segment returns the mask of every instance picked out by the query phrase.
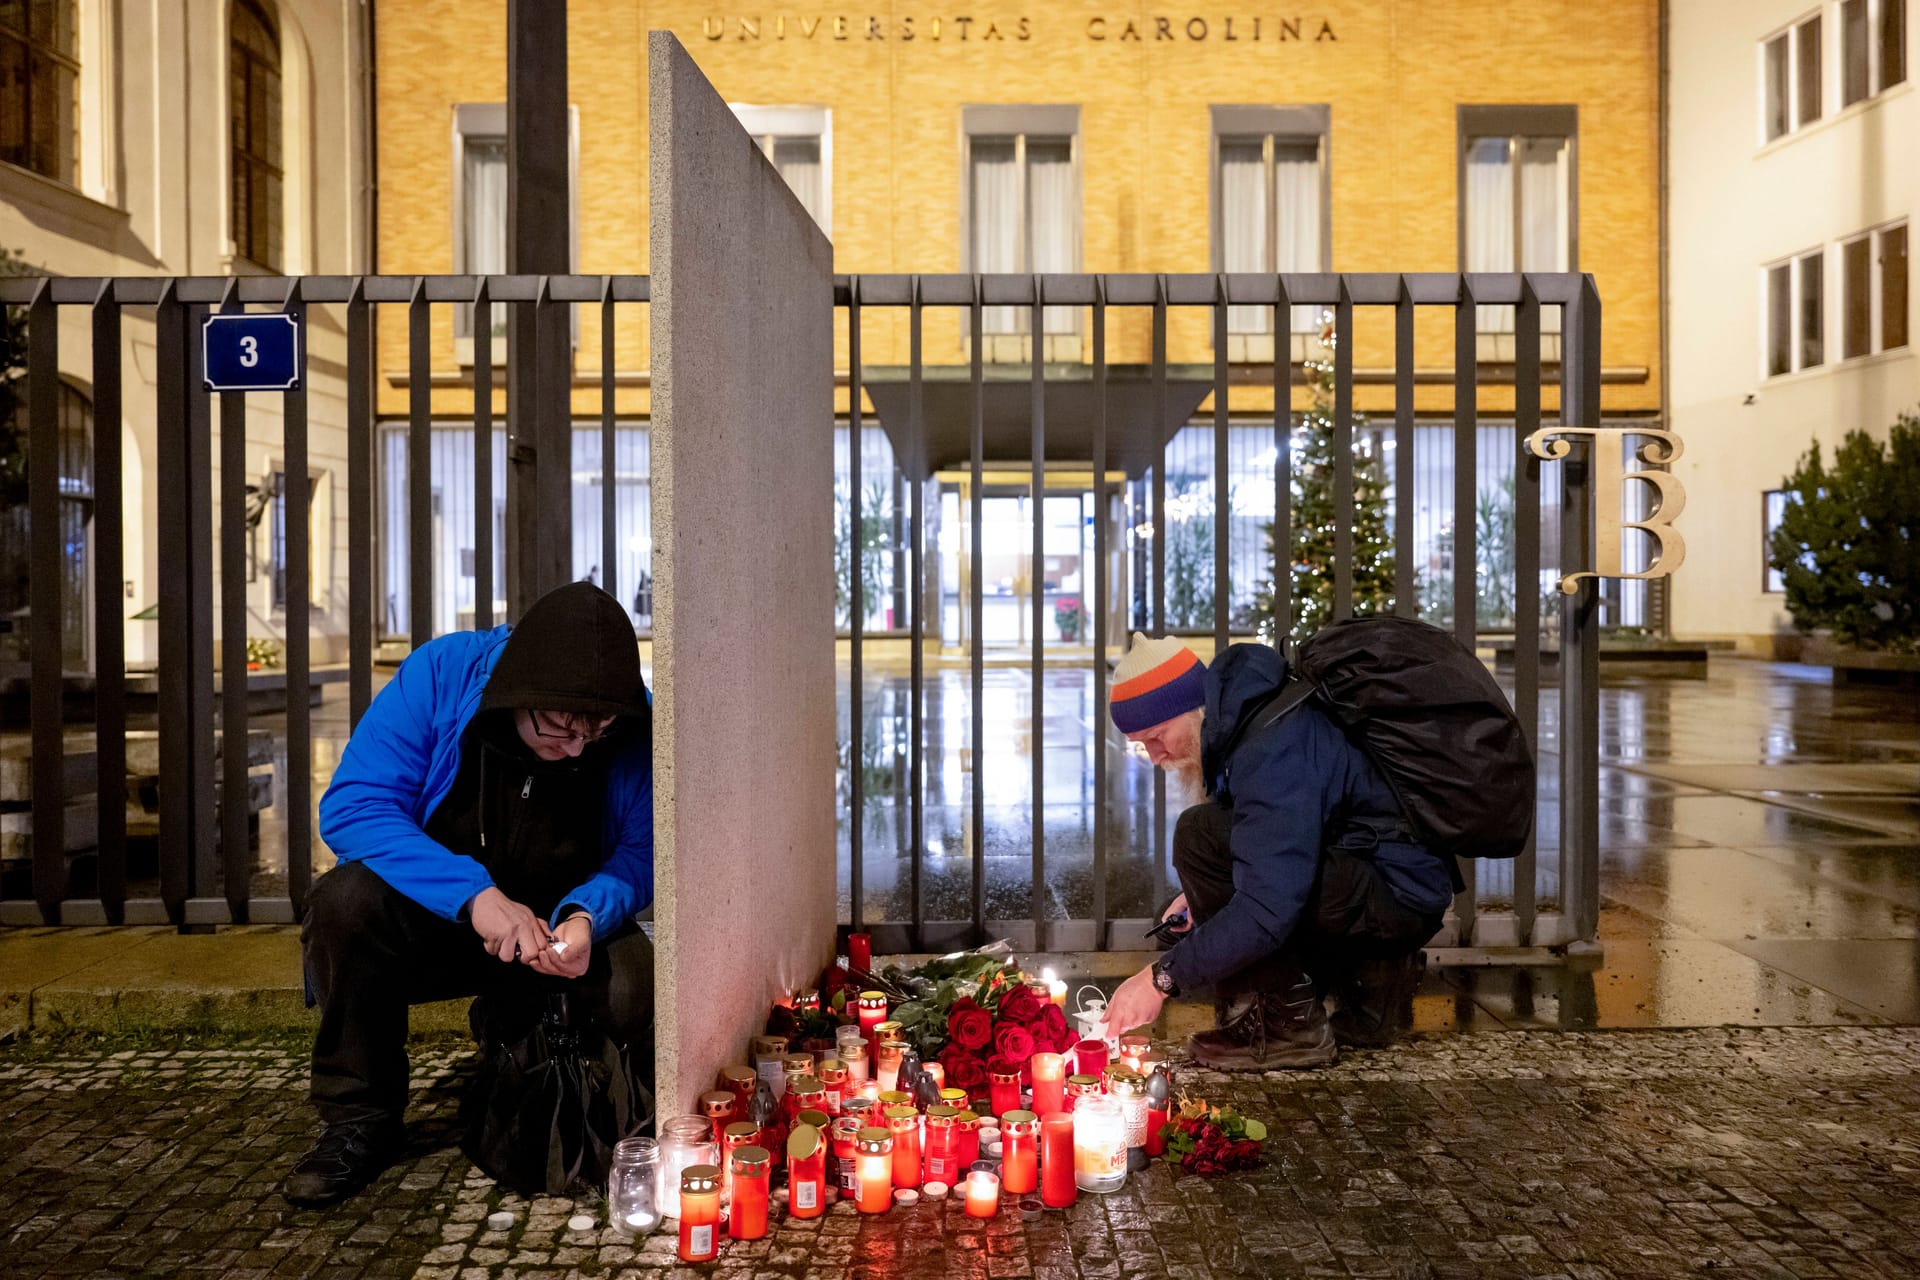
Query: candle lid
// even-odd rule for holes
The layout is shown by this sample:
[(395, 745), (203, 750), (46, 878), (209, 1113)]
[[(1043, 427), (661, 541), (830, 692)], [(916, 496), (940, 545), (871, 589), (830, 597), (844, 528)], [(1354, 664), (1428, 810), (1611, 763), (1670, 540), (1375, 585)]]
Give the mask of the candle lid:
[(843, 1115), (857, 1116), (875, 1108), (877, 1104), (874, 1099), (861, 1096), (853, 1096), (842, 1100), (842, 1111)]
[(784, 1056), (783, 1065), (789, 1075), (806, 1075), (812, 1071), (815, 1061), (813, 1053), (795, 1053)]
[(730, 1090), (718, 1089), (701, 1093), (699, 1099), (700, 1105), (704, 1108), (711, 1107), (731, 1110), (737, 1100), (737, 1095)]
[(891, 1134), (889, 1130), (875, 1126), (868, 1126), (861, 1129), (857, 1136), (856, 1143), (859, 1150), (868, 1154), (878, 1153), (889, 1149), (891, 1144)]
[(759, 1036), (750, 1038), (750, 1051), (767, 1056), (785, 1056), (789, 1042), (788, 1037), (772, 1036)]
[(790, 1161), (808, 1159), (817, 1153), (821, 1146), (821, 1129), (809, 1123), (801, 1123), (794, 1126), (788, 1137), (786, 1155)]
[(823, 1130), (827, 1129), (831, 1122), (831, 1118), (824, 1112), (813, 1108), (807, 1108), (799, 1111), (795, 1117), (799, 1124), (811, 1126)]
[[(878, 1042), (878, 1051), (890, 1056), (902, 1054), (911, 1047), (910, 1043), (901, 1040), (889, 1038), (881, 1038)], [(899, 1030), (898, 1023), (889, 1030)]]
[(724, 1138), (729, 1141), (739, 1140), (745, 1142), (757, 1137), (760, 1131), (760, 1126), (750, 1121), (742, 1121), (727, 1125), (723, 1132)]
[(983, 1122), (983, 1118), (971, 1110), (962, 1110), (958, 1118), (959, 1124), (965, 1127), (979, 1128)]
[(896, 1104), (885, 1107), (884, 1114), (889, 1121), (896, 1121), (917, 1118), (919, 1113), (916, 1108), (909, 1104)]
[(868, 1056), (867, 1044), (861, 1038), (842, 1042), (838, 1048), (842, 1064), (848, 1064), (867, 1061)]
[(1110, 1066), (1105, 1073), (1109, 1090), (1127, 1096), (1144, 1096), (1146, 1089), (1146, 1078), (1139, 1073), (1122, 1065)]
[(755, 1073), (750, 1066), (742, 1065), (724, 1067), (720, 1075), (724, 1080), (734, 1081), (750, 1086), (757, 1078)]
[(789, 1095), (807, 1093), (825, 1093), (825, 1087), (818, 1078), (810, 1075), (790, 1075), (787, 1081), (787, 1091)]
[(1008, 1111), (1001, 1116), (1002, 1124), (1007, 1126), (1016, 1125), (1028, 1126), (1037, 1124), (1038, 1120), (1037, 1114), (1030, 1110), (1019, 1109)]
[(1100, 1077), (1089, 1074), (1075, 1074), (1068, 1077), (1067, 1082), (1068, 1086), (1093, 1087), (1097, 1088), (1101, 1084)]
[(881, 1105), (887, 1107), (899, 1105), (910, 1105), (913, 1099), (911, 1094), (904, 1091), (894, 1090), (880, 1092), (878, 1101)]
[(942, 1102), (953, 1104), (964, 1110), (964, 1105), (967, 1100), (966, 1090), (954, 1087), (943, 1087), (939, 1092)]
[(951, 1125), (958, 1121), (962, 1113), (959, 1108), (944, 1104), (933, 1106), (927, 1110), (926, 1115), (929, 1127), (937, 1123), (943, 1126)]
[(735, 1172), (759, 1172), (771, 1165), (771, 1154), (767, 1149), (756, 1145), (747, 1145), (732, 1152), (731, 1157)]
[(830, 1074), (837, 1073), (844, 1076), (846, 1068), (843, 1062), (834, 1058), (821, 1059), (815, 1070), (816, 1077), (824, 1084), (835, 1083), (827, 1078)]
[(946, 1197), (950, 1189), (947, 1183), (938, 1180), (926, 1182), (922, 1189), (923, 1196), (929, 1200), (940, 1200)]
[(909, 1188), (898, 1188), (893, 1191), (893, 1199), (894, 1203), (903, 1207), (909, 1207), (917, 1204), (920, 1197), (916, 1190)]
[(702, 1164), (688, 1166), (681, 1170), (681, 1191), (707, 1191), (716, 1190), (721, 1176), (721, 1169), (715, 1165)]
[(871, 990), (860, 993), (859, 1001), (864, 1004), (877, 1003), (884, 1007), (886, 1000), (885, 993), (878, 991)]

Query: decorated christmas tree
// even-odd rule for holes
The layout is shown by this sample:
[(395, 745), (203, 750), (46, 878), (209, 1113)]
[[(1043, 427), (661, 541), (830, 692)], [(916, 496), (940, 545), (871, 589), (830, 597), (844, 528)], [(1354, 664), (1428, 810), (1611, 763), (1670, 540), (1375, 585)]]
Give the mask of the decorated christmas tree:
[[(1287, 622), (1290, 634), (1303, 639), (1333, 619), (1336, 531), (1334, 415), (1335, 379), (1333, 354), (1336, 338), (1330, 316), (1323, 316), (1322, 354), (1305, 362), (1306, 380), (1314, 398), (1311, 408), (1295, 418), (1292, 435), (1291, 538), (1291, 615)], [(1387, 480), (1362, 414), (1353, 415), (1354, 484), (1352, 602), (1354, 614), (1389, 613), (1395, 604), (1395, 569), (1386, 495)], [(1243, 621), (1256, 627), (1263, 640), (1274, 639), (1274, 584), (1269, 577), (1256, 588), (1252, 605), (1244, 611)], [(1273, 564), (1275, 530), (1272, 522), (1265, 527), (1268, 563)]]

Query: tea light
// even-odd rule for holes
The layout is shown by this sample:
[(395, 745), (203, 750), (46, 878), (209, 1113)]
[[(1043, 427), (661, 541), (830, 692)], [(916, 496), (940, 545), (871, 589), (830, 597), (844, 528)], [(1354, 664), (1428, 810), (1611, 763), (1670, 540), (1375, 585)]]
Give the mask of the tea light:
[(896, 1188), (893, 1193), (893, 1202), (900, 1207), (910, 1207), (918, 1203), (920, 1196), (917, 1190), (910, 1188)]
[(937, 1062), (929, 1062), (923, 1065), (923, 1073), (932, 1077), (936, 1089), (944, 1093), (945, 1079), (945, 1069), (943, 1065)]
[(922, 1196), (929, 1201), (937, 1201), (944, 1200), (950, 1189), (947, 1183), (940, 1181), (932, 1181), (925, 1184), (921, 1191)]
[(515, 1222), (515, 1215), (509, 1211), (500, 1211), (488, 1215), (486, 1221), (488, 1230), (497, 1232), (510, 1230)]
[(1121, 1062), (1134, 1072), (1141, 1073), (1141, 1061), (1143, 1056), (1151, 1050), (1151, 1036), (1135, 1033), (1130, 1033), (1119, 1037), (1119, 1055)]
[(1040, 1053), (1033, 1056), (1031, 1066), (1033, 1081), (1032, 1098), (1034, 1111), (1042, 1117), (1064, 1110), (1065, 1059), (1061, 1053)]
[(1098, 1077), (1103, 1073), (1109, 1061), (1108, 1047), (1104, 1040), (1088, 1038), (1080, 1040), (1075, 1048), (1076, 1066), (1076, 1074)]
[(997, 1213), (1000, 1183), (998, 1177), (989, 1171), (975, 1170), (967, 1176), (965, 1210), (968, 1216), (981, 1219), (992, 1219)]
[(597, 1224), (597, 1220), (594, 1216), (587, 1214), (576, 1214), (569, 1218), (567, 1225), (570, 1231), (578, 1232), (591, 1231)]

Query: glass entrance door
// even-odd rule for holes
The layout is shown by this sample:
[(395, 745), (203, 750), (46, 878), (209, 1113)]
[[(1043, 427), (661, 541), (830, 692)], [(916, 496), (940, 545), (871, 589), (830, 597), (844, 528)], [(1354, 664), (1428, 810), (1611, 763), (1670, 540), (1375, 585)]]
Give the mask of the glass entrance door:
[[(1037, 589), (1043, 599), (1042, 640), (1048, 647), (1085, 645), (1089, 631), (1085, 610), (1085, 573), (1092, 547), (1090, 491), (1049, 492), (1044, 500), (1043, 558), (1036, 574), (1032, 553), (1032, 498), (1026, 493), (989, 490), (982, 498), (982, 566), (983, 621), (981, 642), (986, 649), (1025, 650), (1032, 645), (1032, 598)], [(943, 490), (943, 528), (954, 532), (942, 541), (943, 606), (948, 618), (947, 635), (964, 636), (970, 615), (968, 563), (972, 539), (966, 521), (970, 511), (957, 486)]]

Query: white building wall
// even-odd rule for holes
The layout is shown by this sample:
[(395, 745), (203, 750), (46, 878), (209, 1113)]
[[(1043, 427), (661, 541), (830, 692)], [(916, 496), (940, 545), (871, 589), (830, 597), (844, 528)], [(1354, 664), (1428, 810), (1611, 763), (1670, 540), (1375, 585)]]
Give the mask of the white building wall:
[[(0, 163), (0, 242), (38, 270), (65, 277), (260, 274), (234, 252), (228, 200), (228, 0), (80, 0), (80, 189)], [(262, 0), (278, 25), (281, 43), (284, 231), (283, 270), (288, 274), (353, 274), (370, 269), (364, 6), (361, 0)], [(309, 308), (308, 349), (310, 465), (327, 476), (316, 500), (314, 662), (344, 661), (346, 640), (345, 355), (343, 308)], [(123, 313), (122, 377), (124, 409), (127, 615), (156, 601), (155, 485), (155, 343), (150, 311), (128, 307)], [(257, 485), (281, 460), (282, 420), (277, 396), (249, 396), (247, 478)], [(90, 321), (85, 308), (63, 307), (60, 359), (63, 375), (83, 390), (92, 384)], [(249, 634), (280, 638), (285, 620), (271, 609), (265, 572), (250, 586)], [(157, 631), (151, 622), (127, 623), (128, 663), (149, 665), (157, 656)], [(269, 548), (265, 519), (256, 534), (263, 567)]]
[[(1920, 357), (1913, 344), (1918, 296), (1909, 282), (1909, 345), (1892, 352), (1841, 362), (1840, 241), (1889, 220), (1909, 219), (1909, 240), (1920, 227), (1920, 40), (1920, 4), (1907, 0), (1907, 81), (1863, 103), (1840, 109), (1840, 5), (1780, 0), (1670, 0), (1669, 14), (1669, 303), (1671, 414), (1688, 450), (1677, 467), (1689, 495), (1682, 521), (1689, 555), (1673, 586), (1673, 631), (1683, 637), (1730, 637), (1759, 652), (1770, 651), (1770, 636), (1792, 630), (1781, 597), (1763, 590), (1762, 493), (1777, 487), (1815, 438), (1827, 454), (1847, 431), (1862, 427), (1883, 440), (1897, 412), (1920, 405)], [(1825, 247), (1825, 362), (1815, 369), (1766, 378), (1762, 266), (1816, 247)], [(1768, 144), (1762, 142), (1761, 40), (1822, 10), (1823, 102), (1821, 120)]]

